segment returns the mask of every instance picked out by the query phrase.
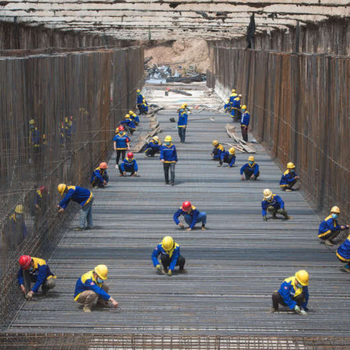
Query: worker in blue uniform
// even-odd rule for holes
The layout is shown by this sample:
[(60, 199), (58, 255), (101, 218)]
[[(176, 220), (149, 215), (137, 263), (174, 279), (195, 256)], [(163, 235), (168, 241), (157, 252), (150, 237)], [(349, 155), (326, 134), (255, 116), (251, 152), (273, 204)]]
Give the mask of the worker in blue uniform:
[(125, 116), (125, 120), (121, 121), (120, 123), (130, 135), (132, 135), (136, 129), (136, 126), (132, 119), (131, 119), (129, 114), (126, 114)]
[(237, 122), (241, 120), (241, 101), (242, 95), (240, 94), (234, 98), (232, 102), (232, 105), (231, 116), (235, 122), (236, 120)]
[(255, 164), (255, 160), (254, 156), (249, 156), (248, 161), (249, 162), (245, 164), (241, 167), (240, 172), (242, 181), (247, 180), (255, 180), (259, 177), (260, 173), (259, 170), (259, 166), (256, 162)]
[(108, 166), (106, 162), (101, 162), (99, 166), (94, 171), (91, 178), (90, 182), (93, 188), (94, 187), (103, 188), (107, 186), (109, 179), (107, 172)]
[(350, 273), (350, 234), (345, 241), (340, 245), (336, 251), (336, 255), (341, 262), (346, 264), (345, 265), (344, 268), (346, 272)]
[(240, 123), (241, 125), (241, 129), (242, 137), (245, 142), (248, 142), (248, 129), (250, 121), (250, 115), (248, 111), (247, 110), (247, 106), (245, 105), (243, 105), (241, 111), (241, 119)]
[(333, 206), (331, 209), (330, 215), (324, 219), (321, 223), (319, 227), (318, 236), (325, 244), (329, 246), (333, 246), (335, 238), (338, 236), (341, 231), (349, 229), (349, 225), (347, 225), (343, 226), (338, 224), (337, 220), (340, 214), (340, 208), (337, 206)]
[(165, 177), (165, 182), (166, 184), (170, 184), (169, 179), (169, 172), (170, 170), (171, 178), (171, 185), (174, 186), (175, 182), (175, 166), (178, 160), (177, 155), (176, 147), (175, 146), (172, 142), (172, 137), (169, 135), (165, 137), (163, 146), (161, 148), (160, 155), (160, 159), (163, 164), (164, 175)]
[[(167, 236), (163, 238), (162, 242), (157, 245), (152, 254), (152, 260), (154, 267), (158, 273), (165, 273), (169, 276), (172, 276), (175, 266), (179, 266), (179, 271), (184, 273), (185, 258), (180, 255), (180, 246), (174, 241), (172, 237)], [(163, 264), (163, 270), (158, 260), (159, 254), (162, 266)]]
[(278, 213), (282, 215), (287, 220), (291, 219), (291, 218), (288, 214), (285, 208), (284, 203), (281, 197), (275, 194), (272, 194), (272, 190), (266, 189), (262, 192), (264, 197), (262, 203), (262, 212), (263, 220), (267, 222), (267, 211), (268, 211), (272, 214), (272, 218), (275, 219), (277, 218), (276, 215)]
[(180, 139), (180, 143), (185, 143), (186, 133), (187, 126), (188, 120), (188, 115), (186, 111), (186, 109), (184, 105), (182, 105), (180, 111), (179, 111), (177, 127), (178, 125), (178, 134)]
[(63, 213), (66, 208), (71, 200), (77, 202), (81, 207), (80, 222), (80, 226), (75, 230), (85, 230), (85, 222), (87, 222), (87, 229), (93, 229), (92, 206), (94, 200), (93, 193), (87, 189), (77, 186), (68, 186), (65, 184), (58, 184), (58, 191), (62, 197), (63, 193), (65, 196), (61, 201), (57, 207), (59, 208), (59, 213)]
[(138, 88), (137, 93), (137, 105), (139, 109), (139, 113), (140, 115), (145, 114), (147, 114), (148, 110), (148, 104), (146, 100), (143, 95), (142, 95), (140, 90)]
[(21, 204), (16, 205), (14, 213), (10, 215), (6, 224), (6, 228), (4, 232), (6, 232), (5, 236), (7, 241), (7, 245), (9, 249), (14, 251), (21, 244), (28, 234), (27, 225), (26, 227), (24, 212), (24, 206)]
[(280, 188), (285, 191), (289, 192), (294, 190), (293, 187), (297, 182), (299, 180), (299, 176), (296, 174), (295, 169), (295, 165), (291, 162), (290, 161), (287, 165), (287, 170), (284, 172), (280, 181)]
[[(56, 284), (55, 281), (56, 277), (51, 271), (48, 265), (45, 260), (27, 255), (22, 255), (19, 259), (20, 268), (18, 272), (17, 279), (22, 292), (27, 299), (32, 299), (33, 295), (37, 293), (41, 286), (42, 293), (45, 295), (50, 289), (54, 288)], [(35, 283), (33, 287), (31, 287), (31, 283)]]
[(233, 111), (232, 107), (234, 99), (238, 96), (235, 89), (232, 89), (231, 93), (224, 107), (225, 112), (233, 113)]
[(118, 168), (120, 157), (125, 158), (126, 150), (130, 150), (130, 139), (127, 135), (123, 126), (119, 126), (116, 130), (116, 134), (113, 138), (114, 149), (116, 152), (116, 168)]
[(235, 153), (235, 148), (233, 147), (232, 146), (229, 150), (222, 153), (221, 152), (220, 162), (218, 166), (219, 167), (220, 167), (224, 164), (222, 163), (227, 163), (229, 167), (233, 167), (233, 166), (235, 163), (236, 158)]
[(120, 176), (126, 176), (128, 172), (132, 176), (137, 176), (138, 166), (136, 161), (132, 152), (128, 152), (127, 156), (119, 166)]
[(137, 126), (140, 122), (139, 116), (135, 115), (137, 114), (131, 110), (129, 110), (129, 114), (131, 119), (134, 123)]
[(225, 149), (217, 140), (213, 140), (212, 144), (214, 148), (211, 154), (213, 160), (217, 160), (220, 161), (222, 153), (226, 152), (225, 151)]
[(308, 287), (309, 283), (309, 275), (307, 271), (303, 270), (300, 270), (295, 273), (295, 276), (290, 277), (284, 280), (280, 287), (280, 289), (272, 294), (272, 305), (271, 312), (275, 312), (278, 311), (279, 305), (288, 306), (290, 310), (294, 310), (297, 314), (305, 316), (307, 315), (308, 308), (307, 308), (309, 297)]
[(113, 307), (117, 308), (119, 304), (117, 301), (108, 294), (109, 290), (109, 285), (105, 282), (108, 278), (108, 269), (106, 265), (97, 265), (94, 269), (84, 274), (77, 280), (74, 295), (74, 300), (83, 305), (83, 312), (91, 312), (91, 309), (97, 304), (103, 305), (107, 305), (111, 303)]
[(160, 140), (158, 136), (154, 136), (148, 144), (146, 145), (145, 154), (148, 157), (153, 157), (155, 154), (160, 153), (161, 144)]
[(205, 227), (207, 219), (207, 216), (205, 212), (200, 212), (188, 201), (184, 201), (181, 207), (175, 213), (173, 217), (174, 222), (180, 227), (184, 229), (184, 225), (179, 221), (179, 216), (183, 215), (186, 222), (189, 226), (186, 230), (189, 231), (193, 230), (195, 226), (198, 222), (202, 224), (201, 228), (203, 231), (207, 229)]

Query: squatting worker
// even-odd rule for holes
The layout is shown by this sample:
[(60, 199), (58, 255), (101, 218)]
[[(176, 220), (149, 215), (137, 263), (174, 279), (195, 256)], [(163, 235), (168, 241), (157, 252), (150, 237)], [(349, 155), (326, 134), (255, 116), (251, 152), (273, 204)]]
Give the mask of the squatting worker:
[(287, 220), (291, 219), (291, 218), (288, 214), (285, 208), (284, 202), (281, 197), (275, 194), (272, 194), (272, 190), (266, 189), (262, 192), (264, 197), (262, 203), (262, 212), (263, 220), (267, 222), (267, 215), (266, 211), (268, 211), (272, 214), (272, 218), (275, 219), (277, 218), (276, 215), (278, 213), (282, 215)]
[(127, 173), (130, 173), (131, 176), (137, 176), (138, 166), (138, 165), (135, 158), (134, 160), (134, 157), (133, 152), (129, 152), (128, 151), (127, 156), (119, 166), (120, 176), (126, 176)]
[(240, 172), (242, 181), (247, 180), (255, 180), (259, 177), (260, 173), (259, 170), (259, 166), (256, 162), (255, 164), (255, 160), (254, 156), (249, 156), (248, 161), (249, 162), (245, 164), (241, 167)]
[(117, 128), (116, 129), (116, 134), (113, 139), (114, 145), (114, 150), (117, 152), (116, 157), (116, 167), (118, 170), (118, 166), (120, 158), (120, 157), (125, 158), (126, 150), (130, 150), (130, 139), (127, 135), (123, 126), (122, 125)]
[(213, 147), (214, 147), (212, 152), (211, 155), (213, 158), (213, 160), (218, 160), (220, 161), (222, 153), (226, 152), (225, 151), (225, 148), (218, 142), (220, 141), (214, 140), (212, 142)]
[(94, 187), (103, 188), (107, 186), (109, 179), (107, 172), (108, 166), (106, 162), (101, 162), (99, 166), (94, 171), (91, 178), (90, 182), (93, 188)]
[(199, 212), (189, 201), (185, 201), (180, 208), (175, 213), (173, 217), (174, 222), (180, 227), (184, 229), (184, 225), (179, 221), (179, 217), (182, 215), (184, 216), (186, 223), (190, 226), (185, 230), (190, 231), (194, 228), (197, 223), (201, 223), (202, 225), (202, 230), (206, 230), (205, 226), (206, 224), (207, 216), (205, 212)]
[(280, 181), (280, 188), (285, 191), (290, 192), (294, 190), (293, 187), (297, 182), (299, 180), (299, 176), (297, 175), (295, 171), (295, 167), (294, 163), (290, 162), (287, 165), (287, 169), (283, 174)]
[(349, 273), (350, 273), (350, 234), (345, 241), (340, 245), (336, 251), (336, 255), (341, 262), (347, 264), (344, 266), (344, 270)]
[(279, 290), (273, 293), (272, 298), (272, 305), (271, 312), (275, 312), (278, 311), (279, 305), (288, 306), (292, 310), (301, 315), (307, 315), (307, 306), (309, 298), (308, 288), (309, 280), (309, 275), (307, 271), (303, 270), (299, 270), (299, 271), (295, 273), (295, 276), (285, 279), (281, 286)]
[(87, 189), (77, 186), (68, 186), (65, 184), (58, 184), (58, 191), (62, 197), (63, 193), (66, 196), (62, 200), (57, 207), (60, 208), (59, 213), (63, 213), (71, 200), (72, 200), (78, 203), (81, 207), (80, 222), (80, 226), (76, 230), (85, 230), (85, 223), (87, 223), (86, 229), (93, 229), (92, 206), (94, 200), (93, 193)]
[[(51, 271), (48, 265), (45, 260), (27, 255), (22, 255), (19, 259), (20, 268), (18, 272), (17, 280), (22, 292), (27, 299), (32, 299), (33, 295), (38, 292), (38, 291), (41, 286), (42, 294), (44, 295), (51, 289), (55, 287), (56, 283), (55, 282), (56, 277)], [(34, 283), (34, 285), (31, 289), (31, 283)]]
[[(155, 268), (158, 273), (165, 272), (168, 276), (172, 276), (175, 266), (179, 266), (179, 272), (184, 272), (185, 258), (180, 255), (180, 246), (174, 241), (172, 237), (168, 236), (163, 238), (162, 242), (157, 245), (152, 254), (152, 261)], [(163, 264), (163, 271), (158, 260), (159, 254), (162, 266)]]
[(235, 153), (235, 149), (236, 148), (232, 147), (227, 151), (223, 152), (220, 157), (220, 162), (218, 166), (219, 167), (220, 167), (224, 164), (222, 163), (227, 163), (229, 167), (233, 167), (233, 166), (235, 163), (236, 158)]
[(109, 287), (106, 281), (108, 277), (108, 269), (106, 265), (98, 265), (92, 270), (86, 273), (79, 278), (76, 283), (75, 291), (74, 296), (74, 300), (83, 305), (83, 312), (91, 312), (92, 307), (93, 307), (98, 303), (102, 305), (108, 305), (109, 301), (116, 309), (118, 306), (118, 302), (113, 299), (108, 293), (109, 291)]
[(165, 179), (165, 184), (169, 184), (169, 171), (170, 169), (171, 177), (171, 185), (174, 186), (175, 182), (175, 166), (178, 160), (177, 155), (176, 147), (175, 146), (172, 142), (172, 137), (168, 135), (165, 138), (163, 146), (161, 148), (160, 155), (160, 159), (163, 164)]
[(146, 145), (145, 154), (146, 157), (153, 157), (155, 154), (160, 153), (161, 144), (160, 140), (158, 136), (154, 136), (148, 144)]

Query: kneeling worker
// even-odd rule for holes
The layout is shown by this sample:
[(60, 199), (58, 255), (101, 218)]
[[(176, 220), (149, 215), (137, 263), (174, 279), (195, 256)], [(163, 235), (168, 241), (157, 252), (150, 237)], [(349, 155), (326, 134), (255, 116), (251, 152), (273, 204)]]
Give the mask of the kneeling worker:
[(74, 300), (83, 305), (83, 312), (91, 312), (91, 308), (98, 303), (103, 305), (107, 305), (109, 301), (116, 309), (118, 306), (118, 302), (113, 299), (108, 293), (109, 287), (107, 283), (105, 283), (108, 277), (108, 269), (106, 265), (98, 265), (92, 270), (86, 273), (79, 278), (76, 283), (75, 291), (74, 296)]
[(137, 175), (138, 167), (136, 160), (133, 158), (133, 154), (134, 153), (130, 152), (126, 154), (128, 155), (127, 156), (119, 166), (120, 176), (126, 176), (126, 172), (130, 172), (132, 177)]
[(229, 167), (233, 167), (234, 164), (236, 159), (235, 153), (235, 149), (236, 148), (232, 147), (227, 151), (223, 152), (220, 157), (220, 165), (219, 163), (218, 167), (221, 167), (223, 163), (228, 163), (229, 165)]
[(154, 136), (151, 140), (147, 145), (145, 151), (146, 158), (147, 157), (153, 157), (156, 153), (160, 153), (161, 142), (158, 136)]
[(292, 310), (301, 315), (307, 315), (307, 307), (309, 296), (308, 289), (309, 279), (309, 275), (307, 271), (303, 270), (299, 270), (295, 275), (295, 276), (285, 279), (280, 288), (279, 291), (274, 292), (272, 296), (272, 302), (273, 306), (270, 312), (274, 312), (278, 311), (279, 305), (288, 306)]
[(90, 182), (92, 186), (92, 187), (96, 187), (103, 188), (108, 184), (109, 178), (107, 172), (107, 170), (108, 166), (106, 162), (102, 162), (95, 170), (92, 175)]
[(284, 203), (281, 197), (275, 194), (272, 194), (272, 191), (268, 189), (264, 189), (263, 194), (264, 198), (262, 202), (262, 212), (263, 220), (267, 222), (267, 215), (266, 211), (269, 211), (272, 215), (274, 220), (275, 218), (276, 220), (276, 214), (278, 213), (282, 215), (283, 215), (286, 220), (291, 219), (284, 207)]
[(186, 222), (189, 226), (186, 231), (191, 231), (195, 226), (196, 224), (201, 222), (202, 224), (202, 230), (206, 230), (205, 226), (206, 224), (207, 216), (205, 212), (199, 212), (189, 201), (185, 201), (182, 205), (179, 210), (176, 211), (173, 217), (174, 222), (175, 221), (176, 225), (181, 226), (179, 227), (184, 228), (184, 226), (179, 220), (179, 218), (182, 214), (184, 217)]
[[(251, 155), (248, 159), (248, 163), (247, 163), (241, 167), (240, 172), (242, 180), (242, 181), (247, 180), (256, 180), (260, 174), (259, 170), (259, 166), (256, 162), (255, 164), (255, 158), (252, 156)], [(244, 176), (243, 174), (244, 172)]]
[[(38, 258), (32, 257), (28, 255), (23, 255), (19, 258), (20, 270), (19, 268), (17, 279), (22, 292), (27, 299), (32, 299), (33, 295), (38, 292), (39, 288), (41, 287), (42, 292), (44, 295), (51, 289), (55, 287), (55, 282), (56, 276), (51, 272), (49, 267), (45, 260)], [(31, 283), (35, 283), (32, 289), (31, 287)]]
[(225, 150), (223, 146), (216, 140), (213, 140), (212, 144), (214, 147), (213, 151), (212, 151), (211, 155), (213, 158), (213, 160), (219, 160), (219, 162), (221, 158), (221, 154), (225, 152)]
[(280, 186), (282, 190), (289, 192), (294, 190), (293, 187), (299, 179), (299, 177), (295, 172), (295, 165), (291, 162), (290, 161), (287, 165), (287, 170), (284, 172), (280, 181)]
[(180, 272), (184, 271), (185, 259), (184, 257), (180, 255), (180, 246), (175, 242), (174, 242), (172, 237), (168, 236), (163, 238), (162, 242), (157, 245), (152, 254), (152, 258), (153, 264), (159, 274), (162, 272), (162, 269), (158, 260), (158, 256), (161, 255), (160, 259), (163, 266), (163, 271), (168, 274), (168, 276), (172, 276), (175, 266), (179, 266), (179, 270)]

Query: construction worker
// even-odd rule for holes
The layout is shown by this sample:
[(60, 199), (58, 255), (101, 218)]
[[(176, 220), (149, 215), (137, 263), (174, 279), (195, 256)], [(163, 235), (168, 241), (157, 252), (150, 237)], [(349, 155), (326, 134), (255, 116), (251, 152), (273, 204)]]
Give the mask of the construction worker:
[(131, 118), (129, 114), (126, 114), (125, 116), (125, 120), (121, 121), (120, 124), (127, 130), (130, 135), (132, 135), (136, 129), (136, 125), (135, 124)]
[(165, 137), (163, 146), (161, 148), (160, 155), (160, 159), (163, 164), (164, 173), (165, 177), (165, 184), (169, 184), (169, 171), (170, 169), (171, 177), (171, 185), (174, 186), (175, 182), (175, 166), (178, 160), (177, 155), (176, 147), (175, 146), (172, 142), (172, 137), (169, 135)]
[(176, 211), (173, 217), (173, 219), (177, 225), (183, 229), (184, 225), (179, 221), (179, 216), (183, 215), (186, 222), (189, 226), (189, 227), (185, 230), (190, 231), (194, 228), (196, 224), (201, 222), (202, 224), (202, 230), (206, 230), (205, 226), (206, 224), (207, 216), (205, 212), (199, 212), (189, 201), (185, 201), (182, 205), (179, 210)]
[(266, 189), (262, 192), (264, 197), (262, 203), (262, 212), (263, 220), (267, 222), (267, 215), (266, 211), (268, 211), (272, 214), (272, 218), (276, 220), (276, 214), (278, 213), (282, 215), (287, 220), (291, 219), (292, 218), (288, 215), (286, 210), (284, 206), (284, 203), (281, 197), (275, 194), (272, 194), (272, 190)]
[(256, 162), (255, 164), (255, 160), (254, 156), (249, 156), (248, 161), (249, 162), (245, 164), (241, 167), (240, 172), (242, 181), (247, 180), (256, 180), (260, 174), (259, 170), (259, 166)]
[(330, 215), (325, 218), (321, 223), (319, 227), (318, 238), (320, 238), (325, 244), (329, 246), (333, 246), (334, 244), (333, 240), (338, 236), (341, 231), (349, 229), (349, 225), (347, 225), (343, 226), (338, 224), (337, 220), (340, 214), (340, 208), (336, 206), (333, 206), (330, 211)]
[(220, 167), (225, 163), (229, 164), (229, 167), (233, 167), (234, 164), (236, 159), (235, 152), (235, 148), (233, 147), (232, 146), (229, 150), (222, 153), (221, 152), (220, 160), (220, 164), (217, 166)]
[(126, 172), (130, 172), (132, 177), (137, 175), (138, 167), (137, 163), (132, 152), (129, 152), (128, 154), (127, 152), (127, 156), (119, 166), (120, 176), (126, 176)]
[[(179, 266), (179, 271), (184, 273), (185, 258), (180, 255), (180, 246), (174, 241), (172, 237), (168, 236), (163, 238), (162, 242), (157, 245), (152, 254), (152, 258), (153, 264), (158, 274), (159, 273), (165, 273), (169, 276), (172, 276), (175, 266)], [(163, 266), (163, 271), (160, 264), (158, 260), (158, 255), (161, 255), (160, 259)]]
[(289, 192), (294, 190), (293, 187), (299, 179), (299, 177), (295, 172), (295, 165), (291, 162), (290, 161), (287, 165), (287, 170), (284, 172), (280, 181), (280, 186), (282, 190)]
[(140, 122), (139, 116), (135, 115), (137, 114), (135, 113), (131, 110), (129, 110), (129, 114), (131, 119), (134, 123), (137, 126)]
[(240, 123), (241, 125), (241, 129), (242, 137), (245, 142), (248, 142), (248, 130), (250, 119), (250, 115), (248, 111), (247, 110), (247, 106), (245, 105), (243, 105), (241, 111), (241, 119)]
[(153, 157), (155, 154), (160, 152), (161, 143), (159, 138), (158, 136), (154, 136), (148, 144), (146, 145), (145, 154), (148, 157)]
[(340, 245), (336, 251), (336, 255), (338, 258), (342, 263), (346, 263), (344, 267), (345, 271), (350, 273), (350, 234), (345, 241)]
[(140, 115), (145, 114), (147, 114), (148, 110), (148, 106), (147, 102), (139, 89), (137, 89), (137, 105), (139, 109), (139, 113)]
[(14, 213), (8, 218), (8, 225), (5, 231), (9, 232), (8, 233), (7, 238), (8, 243), (7, 244), (10, 250), (15, 250), (22, 242), (26, 237), (28, 235), (28, 231), (26, 225), (24, 215), (24, 208), (22, 204), (16, 205)]
[(186, 110), (187, 116), (190, 112), (191, 114), (191, 112), (190, 108), (189, 108), (187, 103), (184, 103), (183, 105), (185, 112)]
[(241, 101), (242, 95), (240, 94), (234, 98), (232, 104), (232, 108), (231, 115), (233, 119), (234, 120), (238, 122), (241, 118)]
[(40, 134), (36, 125), (35, 119), (31, 119), (29, 122), (29, 144), (32, 145), (33, 148), (36, 149), (40, 148)]
[(220, 161), (222, 153), (226, 152), (225, 151), (225, 149), (217, 140), (213, 140), (212, 144), (214, 147), (212, 152), (211, 155), (213, 158), (213, 160), (218, 160)]
[(109, 179), (107, 172), (108, 166), (106, 162), (101, 162), (99, 166), (94, 171), (91, 178), (90, 182), (93, 188), (94, 187), (103, 188), (107, 186)]
[(279, 305), (287, 306), (298, 314), (303, 316), (307, 315), (307, 306), (309, 298), (308, 288), (309, 282), (309, 275), (307, 271), (303, 270), (300, 270), (295, 273), (295, 276), (290, 277), (284, 280), (284, 281), (281, 285), (280, 289), (272, 294), (272, 305), (271, 312), (275, 312), (278, 311)]
[(69, 117), (65, 117), (65, 121), (64, 125), (65, 133), (66, 142), (68, 145), (71, 141), (72, 134), (73, 128), (73, 124), (72, 117), (68, 118)]
[(186, 131), (188, 120), (188, 116), (185, 105), (182, 105), (180, 110), (179, 112), (178, 121), (177, 126), (178, 124), (178, 134), (180, 139), (180, 143), (185, 143)]
[[(32, 299), (33, 295), (38, 292), (38, 291), (41, 286), (42, 293), (45, 295), (50, 289), (54, 288), (56, 284), (55, 281), (56, 277), (51, 271), (48, 265), (45, 260), (27, 255), (22, 255), (19, 259), (20, 268), (18, 272), (17, 280), (22, 292), (27, 299)], [(34, 284), (33, 288), (30, 287), (33, 282)]]
[(116, 308), (118, 307), (118, 302), (116, 301), (108, 294), (109, 290), (109, 285), (105, 282), (108, 278), (108, 269), (106, 265), (97, 265), (94, 269), (84, 274), (77, 280), (74, 295), (74, 300), (83, 305), (83, 312), (91, 312), (91, 310), (97, 303), (101, 305), (108, 305), (110, 301), (110, 303)]
[(77, 186), (68, 186), (62, 183), (58, 185), (58, 191), (62, 197), (63, 193), (65, 196), (61, 201), (57, 207), (59, 208), (59, 213), (63, 213), (68, 205), (70, 200), (77, 202), (81, 207), (80, 222), (80, 226), (75, 230), (85, 230), (85, 222), (87, 222), (87, 229), (93, 229), (92, 206), (94, 200), (93, 193), (87, 189)]
[(121, 156), (123, 160), (125, 158), (126, 150), (130, 150), (130, 139), (127, 135), (123, 126), (119, 126), (116, 130), (116, 134), (113, 138), (114, 145), (114, 149), (116, 152), (116, 168), (119, 168), (118, 167), (120, 156)]
[(224, 106), (225, 112), (233, 113), (232, 107), (234, 99), (237, 97), (236, 90), (234, 89), (232, 89), (231, 93), (225, 105)]

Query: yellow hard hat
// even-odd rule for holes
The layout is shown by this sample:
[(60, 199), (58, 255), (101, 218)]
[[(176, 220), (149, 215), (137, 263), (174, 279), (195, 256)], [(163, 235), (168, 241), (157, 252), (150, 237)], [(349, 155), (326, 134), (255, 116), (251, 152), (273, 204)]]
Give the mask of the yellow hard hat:
[(236, 91), (237, 90), (233, 89), (232, 88), (231, 93), (235, 93)]
[(129, 114), (132, 115), (135, 113), (131, 110), (129, 110)]
[(255, 159), (254, 156), (249, 156), (248, 161), (253, 161), (254, 163)]
[(140, 89), (137, 89), (136, 92), (139, 93), (140, 93)]
[(164, 250), (168, 251), (172, 249), (174, 244), (173, 238), (169, 236), (165, 236), (162, 241), (162, 246)]
[(287, 169), (294, 169), (295, 167), (294, 163), (290, 162), (287, 164)]
[(153, 139), (153, 140), (157, 140), (155, 141), (159, 142), (159, 137), (158, 136), (154, 136)]
[(23, 205), (17, 205), (15, 208), (15, 213), (19, 214), (23, 214)]
[(35, 120), (33, 119), (32, 118), (29, 122), (30, 125), (34, 125), (35, 124)]
[(269, 189), (265, 189), (263, 192), (263, 194), (264, 198), (268, 200), (271, 199), (272, 193), (273, 192)]
[(131, 117), (129, 116), (131, 115), (127, 114), (125, 115), (125, 119), (127, 119)]
[(308, 286), (309, 282), (309, 275), (307, 271), (305, 270), (300, 270), (296, 272), (295, 277), (298, 281), (298, 282), (304, 286)]
[(186, 103), (184, 103), (183, 106), (186, 107), (189, 105)]
[(119, 132), (119, 128), (118, 126), (115, 130), (115, 133), (118, 133)]
[(235, 153), (235, 149), (236, 148), (232, 147), (229, 149), (229, 153), (232, 155), (236, 154)]
[(166, 142), (172, 142), (172, 137), (169, 135), (167, 135), (164, 140)]
[(66, 189), (67, 185), (65, 184), (59, 184), (57, 188), (59, 193), (61, 194), (59, 195), (63, 195), (63, 194)]
[(220, 143), (216, 140), (213, 140), (212, 144), (214, 147), (218, 145)]
[(246, 110), (247, 108), (246, 104), (245, 106), (244, 104), (241, 108), (241, 109)]
[(107, 280), (108, 276), (108, 269), (106, 265), (98, 265), (94, 268), (94, 272), (103, 280)]
[(341, 214), (340, 213), (340, 208), (337, 206), (333, 206), (331, 209), (331, 213)]
[(181, 110), (182, 109), (186, 107), (185, 104), (182, 104), (181, 106)]

